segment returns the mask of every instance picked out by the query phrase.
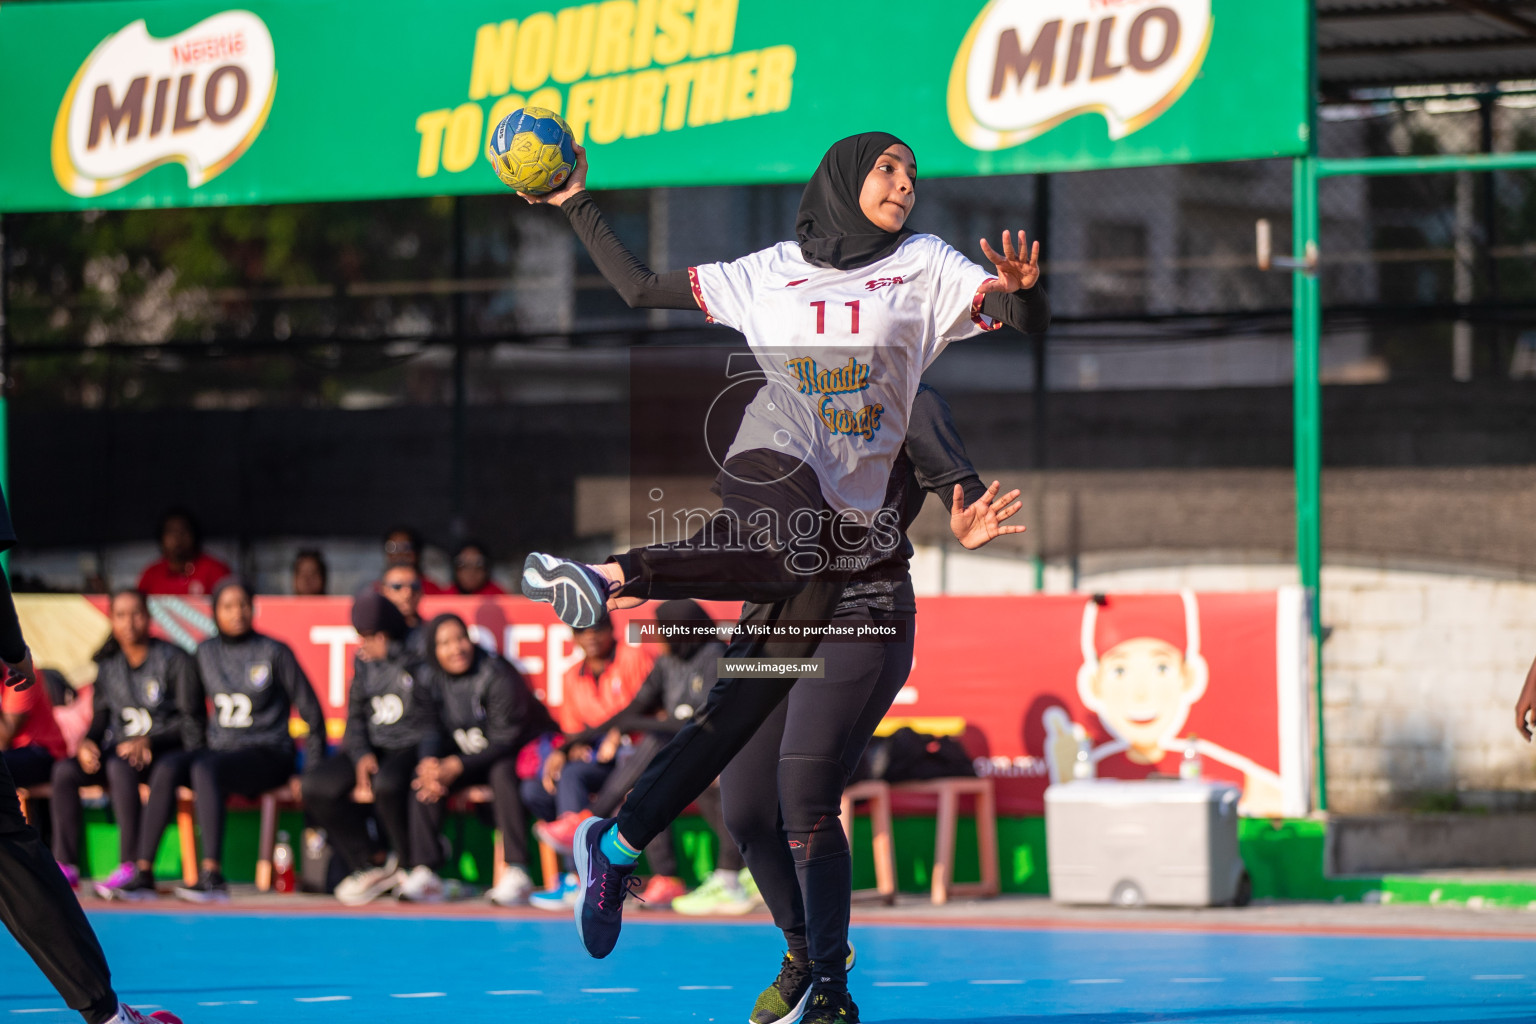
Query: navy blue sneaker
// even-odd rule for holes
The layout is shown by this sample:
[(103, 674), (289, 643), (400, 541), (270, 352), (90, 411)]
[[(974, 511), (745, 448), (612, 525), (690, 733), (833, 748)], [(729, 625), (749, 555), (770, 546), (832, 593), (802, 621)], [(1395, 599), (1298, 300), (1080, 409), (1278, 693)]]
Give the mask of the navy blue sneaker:
[(557, 616), (574, 630), (594, 627), (604, 617), (612, 584), (610, 580), (584, 563), (536, 552), (527, 556), (522, 577), (523, 594), (532, 600), (552, 604)]
[(578, 932), (587, 951), (594, 958), (605, 958), (616, 945), (622, 923), (623, 900), (641, 886), (641, 881), (634, 873), (634, 864), (620, 865), (611, 863), (601, 848), (602, 836), (617, 819), (591, 817), (582, 822), (574, 836), (573, 855), (579, 883), (579, 890), (574, 912)]

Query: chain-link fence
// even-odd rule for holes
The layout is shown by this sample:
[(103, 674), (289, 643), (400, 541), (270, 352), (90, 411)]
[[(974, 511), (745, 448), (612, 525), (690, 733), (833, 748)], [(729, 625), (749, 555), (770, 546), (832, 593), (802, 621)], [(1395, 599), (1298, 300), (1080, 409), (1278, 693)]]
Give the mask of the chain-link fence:
[[(7, 216), (17, 522), (38, 544), (84, 548), (142, 535), (165, 504), (205, 508), (209, 529), (255, 545), (268, 536), (367, 534), (407, 518), (443, 541), (466, 531), (496, 537), (509, 557), (533, 543), (578, 543), (583, 529), (582, 480), (624, 473), (627, 347), (729, 339), (694, 313), (631, 311), (601, 279), (558, 213), (503, 196), (261, 208)], [(1277, 252), (1290, 249), (1291, 165), (1285, 160), (922, 182), (915, 222), (980, 261), (978, 238), (1021, 227), (1040, 240), (1056, 320), (1047, 340), (1001, 335), (950, 349), (929, 375), (954, 401), (980, 466), (1029, 475), (1038, 521), (1020, 552), (1065, 564), (1163, 551), (1186, 560), (1214, 550), (1283, 564), (1291, 547), (1290, 276), (1255, 268), (1254, 221), (1272, 220)], [(1528, 571), (1536, 567), (1518, 523), (1429, 529), (1429, 522), (1495, 491), (1536, 463), (1530, 414), (1536, 349), (1536, 173), (1495, 172), (1326, 180), (1321, 191), (1325, 463), (1341, 470), (1425, 471), (1388, 529), (1375, 486), (1330, 487), (1329, 557), (1418, 558)], [(1536, 85), (1368, 92), (1320, 108), (1320, 147), (1326, 157), (1536, 149)], [(798, 188), (756, 187), (609, 193), (599, 197), (618, 234), (661, 269), (730, 258), (792, 236)]]

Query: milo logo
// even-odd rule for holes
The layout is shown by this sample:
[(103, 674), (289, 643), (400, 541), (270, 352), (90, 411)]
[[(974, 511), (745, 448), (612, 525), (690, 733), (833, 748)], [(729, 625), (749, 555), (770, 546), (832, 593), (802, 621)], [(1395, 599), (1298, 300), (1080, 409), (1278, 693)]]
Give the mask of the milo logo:
[(98, 196), (119, 189), (160, 164), (179, 162), (185, 166), (189, 187), (197, 188), (226, 170), (247, 150), (265, 125), (275, 94), (276, 77), (273, 39), (262, 20), (250, 12), (236, 10), (217, 14), (178, 34), (162, 39), (150, 36), (144, 20), (138, 20), (103, 40), (84, 61), (63, 97), (54, 125), (51, 154), (55, 176), (65, 190), (81, 198)]
[(958, 138), (975, 149), (996, 150), (1021, 144), (1076, 116), (1091, 113), (1103, 115), (1111, 141), (1143, 128), (1172, 106), (1198, 74), (1208, 49), (1212, 32), (1211, 0), (991, 0), (973, 22), (952, 65), (947, 96), (949, 119)]

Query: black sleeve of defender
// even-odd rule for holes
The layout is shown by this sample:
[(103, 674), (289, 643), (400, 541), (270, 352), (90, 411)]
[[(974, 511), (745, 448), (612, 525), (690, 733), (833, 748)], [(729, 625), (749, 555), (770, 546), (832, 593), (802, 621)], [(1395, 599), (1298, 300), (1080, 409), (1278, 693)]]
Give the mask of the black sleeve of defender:
[(1051, 318), (1050, 304), (1044, 288), (1038, 282), (1030, 288), (1008, 293), (988, 293), (983, 297), (982, 312), (989, 317), (1007, 324), (1023, 333), (1031, 334), (1044, 332), (1049, 326)]
[(924, 490), (936, 493), (947, 502), (951, 499), (953, 486), (958, 483), (964, 488), (966, 502), (970, 504), (981, 498), (986, 489), (970, 460), (953, 418), (951, 407), (937, 390), (923, 383), (913, 401), (905, 444), (908, 457), (912, 464), (914, 476)]
[(681, 270), (656, 274), (624, 246), (607, 222), (591, 194), (584, 191), (565, 201), (560, 208), (566, 215), (576, 233), (587, 249), (598, 269), (631, 308), (699, 310), (687, 271)]
[[(0, 659), (12, 664), (19, 663), (27, 651), (6, 572), (0, 571)], [(8, 518), (4, 526), (9, 529)]]

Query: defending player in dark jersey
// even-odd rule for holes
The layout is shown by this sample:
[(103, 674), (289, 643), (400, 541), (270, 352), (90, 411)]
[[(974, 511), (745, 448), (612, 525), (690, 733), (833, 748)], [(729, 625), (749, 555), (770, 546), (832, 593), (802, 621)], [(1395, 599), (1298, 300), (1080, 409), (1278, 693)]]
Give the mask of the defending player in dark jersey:
[(463, 621), (456, 615), (444, 613), (426, 625), (429, 654), (421, 695), (423, 711), (434, 724), (427, 737), (414, 786), (418, 799), (412, 804), (412, 871), (401, 891), (404, 898), (429, 902), (443, 897), (444, 884), (436, 872), (444, 859), (439, 838), (443, 801), (451, 794), (471, 785), (488, 785), (492, 788), (494, 820), (502, 838), (505, 871), (487, 896), (502, 906), (525, 902), (534, 887), (527, 873), (527, 830), (517, 771), (518, 752), (541, 736), (559, 731), (550, 715), (515, 668), (505, 660), (474, 645)]
[[(157, 894), (152, 868), (161, 837), (174, 812), (177, 786), (186, 784), (189, 749), (202, 745), (203, 714), (195, 660), (179, 647), (149, 635), (150, 617), (145, 595), (132, 589), (116, 592), (110, 606), (112, 634), (95, 657), (98, 664), (92, 721), (75, 759), (57, 761), (52, 777), (54, 854), (64, 866), (77, 866), (82, 822), (80, 788), (86, 785), (107, 785), (119, 830), (120, 867), (94, 889), (104, 899), (151, 899)], [(140, 784), (150, 786), (147, 804), (140, 801)]]
[(326, 748), (325, 722), (319, 700), (289, 646), (253, 630), (252, 594), (244, 581), (232, 576), (216, 585), (212, 600), (217, 634), (201, 643), (196, 651), (201, 680), (209, 706), (206, 748), (194, 757), (190, 771), (201, 843), (201, 859), (198, 883), (176, 889), (177, 896), (193, 902), (227, 901), (228, 891), (220, 866), (227, 797), (234, 793), (251, 799), (287, 783), (297, 768), (297, 752), (290, 730), (290, 719), (295, 709), (307, 728), (304, 764), (314, 766), (323, 760)]
[[(147, 1024), (149, 1020), (181, 1024), (180, 1018), (165, 1010), (146, 1016), (118, 1001), (103, 950), (54, 858), (22, 814), (14, 782), (0, 760), (0, 919), (71, 1008), (81, 1014), (87, 1024)], [(6, 575), (0, 570), (0, 659), (4, 664), (0, 685), (24, 689), (37, 684), (30, 654), (24, 642)], [(12, 548), (16, 541), (4, 496), (0, 493), (0, 552)]]
[(999, 483), (985, 488), (968, 459), (948, 405), (937, 391), (923, 385), (914, 399), (907, 438), (888, 483), (885, 506), (897, 512), (902, 544), (850, 578), (833, 619), (839, 626), (894, 626), (895, 636), (886, 642), (823, 642), (813, 654), (824, 661), (822, 678), (801, 678), (720, 777), (727, 822), (788, 946), (777, 979), (760, 994), (749, 1020), (754, 1024), (825, 1020), (827, 1010), (816, 1001), (847, 1009), (846, 1021), (857, 1021), (857, 1007), (847, 995), (848, 932), (851, 892), (851, 861), (840, 815), (841, 795), (874, 731), (906, 681), (912, 664), (916, 606), (909, 568), (912, 546), (905, 536), (929, 492), (948, 499), (951, 532), (968, 550), (980, 547), (998, 536), (1023, 532), (1022, 527), (1000, 525), (1020, 509), (1017, 490), (998, 496)]
[[(406, 877), (400, 865), (408, 860), (410, 787), (419, 757), (419, 748), (432, 722), (421, 711), (417, 679), (421, 673), (421, 663), (404, 649), (407, 623), (395, 605), (371, 586), (355, 595), (350, 618), (360, 638), (349, 694), (346, 728), (338, 753), (306, 772), (303, 782), (304, 805), (315, 823), (325, 829), (332, 847), (351, 871), (334, 893), (344, 905), (362, 905), (399, 886)], [(378, 849), (368, 837), (369, 802), (389, 849)]]

